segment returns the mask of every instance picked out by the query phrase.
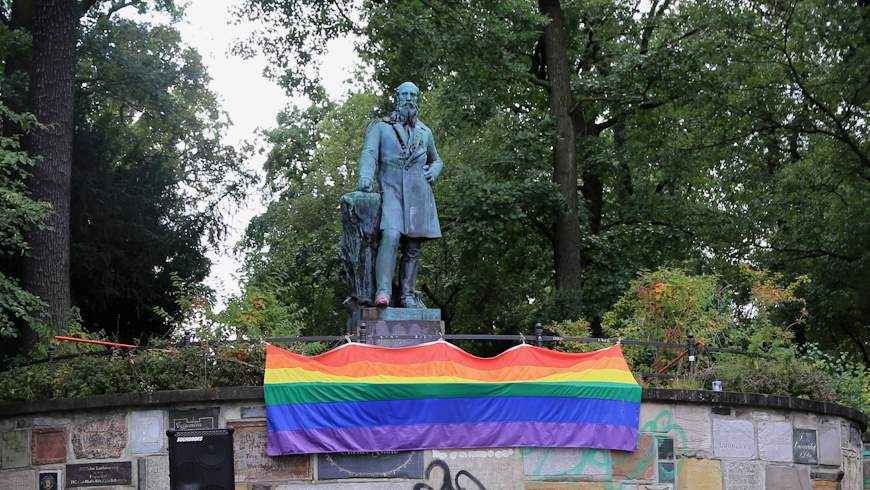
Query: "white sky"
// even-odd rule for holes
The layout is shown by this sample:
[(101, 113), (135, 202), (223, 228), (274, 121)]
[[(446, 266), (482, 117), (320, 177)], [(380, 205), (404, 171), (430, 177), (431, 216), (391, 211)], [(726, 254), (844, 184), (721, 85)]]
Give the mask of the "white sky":
[[(230, 12), (244, 0), (192, 0), (187, 8), (184, 21), (177, 25), (184, 43), (194, 48), (200, 53), (212, 79), (210, 88), (220, 97), (223, 109), (228, 113), (232, 123), (225, 142), (235, 145), (247, 140), (254, 141), (259, 130), (274, 127), (277, 113), (290, 103), (305, 104), (305, 100), (288, 98), (277, 85), (263, 77), (262, 73), (267, 61), (262, 57), (246, 60), (230, 54), (230, 47), (236, 39), (243, 38), (258, 27), (251, 24), (233, 25), (234, 17)], [(205, 283), (218, 292), (218, 308), (222, 308), (227, 297), (240, 292), (239, 270), (241, 262), (232, 252), (232, 248), (241, 238), (250, 219), (264, 209), (260, 189), (253, 189), (246, 203), (231, 217), (228, 237), (218, 252), (210, 252), (209, 257), (213, 262), (212, 271)], [(321, 65), (322, 81), (331, 98), (338, 98), (345, 93), (344, 81), (350, 78), (357, 60), (351, 39), (340, 39), (329, 44), (329, 53)], [(247, 163), (248, 167), (260, 173), (266, 154), (257, 154)]]

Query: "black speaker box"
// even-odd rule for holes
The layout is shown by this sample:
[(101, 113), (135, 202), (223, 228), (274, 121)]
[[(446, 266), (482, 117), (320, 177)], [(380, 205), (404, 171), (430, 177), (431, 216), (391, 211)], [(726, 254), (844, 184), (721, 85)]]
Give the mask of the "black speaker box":
[(170, 490), (235, 490), (234, 475), (233, 428), (225, 429), (195, 430), (168, 430), (169, 448)]

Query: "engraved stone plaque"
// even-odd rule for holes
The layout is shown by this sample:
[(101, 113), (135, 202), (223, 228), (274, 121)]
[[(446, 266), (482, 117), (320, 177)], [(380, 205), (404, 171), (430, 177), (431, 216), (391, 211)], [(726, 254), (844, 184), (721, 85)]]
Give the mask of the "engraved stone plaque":
[(158, 410), (152, 411), (142, 411), (132, 412), (130, 416), (130, 428), (131, 452), (135, 455), (159, 453), (162, 450), (165, 437), (163, 412)]
[(66, 461), (66, 431), (63, 429), (34, 429), (32, 436), (32, 457), (33, 465), (40, 465), (62, 463)]
[(169, 413), (170, 417), (170, 427), (179, 430), (192, 430), (215, 429), (219, 428), (219, 423), (220, 407), (210, 407), (212, 408), (179, 410), (171, 409)]
[(713, 426), (714, 428), (714, 452), (717, 457), (732, 458), (754, 459), (756, 455), (755, 433), (753, 423), (747, 420), (741, 420), (718, 418), (714, 418)]
[(30, 465), (30, 433), (26, 430), (14, 430), (12, 431), (4, 432), (0, 438), (2, 445), (0, 448), (2, 467), (4, 469), (25, 467)]
[(66, 475), (67, 487), (89, 487), (96, 486), (129, 485), (132, 483), (132, 463), (128, 461), (123, 462), (107, 462), (76, 464), (70, 464), (66, 465)]
[(409, 451), (407, 452), (366, 452), (356, 453), (350, 452), (342, 453), (322, 454), (318, 455), (318, 478), (324, 480), (350, 478), (407, 478), (418, 479), (423, 477), (423, 451)]
[(723, 461), (724, 486), (725, 490), (763, 490), (764, 487), (763, 482), (762, 465), (756, 462), (742, 461)]
[(98, 419), (87, 419), (80, 421), (73, 426), (71, 436), (75, 457), (79, 459), (102, 459), (119, 458), (127, 443), (127, 428), (125, 418), (121, 415), (114, 415)]
[(804, 464), (818, 464), (817, 437), (816, 430), (810, 429), (794, 429), (793, 442), (793, 450), (794, 462)]
[(310, 460), (309, 455), (292, 455), (273, 457), (267, 456), (267, 434), (264, 422), (237, 422), (231, 424), (235, 429), (233, 441), (236, 480), (242, 482), (252, 482), (298, 480), (308, 480), (312, 479)]

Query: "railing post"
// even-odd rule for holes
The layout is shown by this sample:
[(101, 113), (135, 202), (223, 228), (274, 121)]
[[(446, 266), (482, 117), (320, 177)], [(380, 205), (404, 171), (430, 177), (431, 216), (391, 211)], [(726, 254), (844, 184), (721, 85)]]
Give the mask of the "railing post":
[(366, 336), (366, 332), (367, 328), (366, 322), (360, 322), (359, 327), (359, 342), (365, 344), (367, 340)]
[(536, 337), (536, 343), (538, 347), (542, 347), (543, 345), (543, 341), (542, 337), (543, 331), (543, 327), (541, 323), (536, 323), (534, 329)]
[(692, 332), (688, 330), (687, 335), (687, 347), (689, 363), (689, 377), (691, 381), (695, 381), (696, 371), (696, 347), (694, 337)]
[(49, 381), (50, 385), (53, 381), (54, 375), (54, 360), (56, 347), (52, 343), (48, 347), (47, 359), (49, 376)]

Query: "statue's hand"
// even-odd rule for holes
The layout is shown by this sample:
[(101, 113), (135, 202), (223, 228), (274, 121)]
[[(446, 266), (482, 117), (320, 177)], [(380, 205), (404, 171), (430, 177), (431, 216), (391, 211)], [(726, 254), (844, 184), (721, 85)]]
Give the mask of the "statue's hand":
[(357, 184), (356, 189), (357, 191), (368, 192), (373, 192), (373, 179), (369, 177), (360, 177)]
[(435, 176), (433, 174), (431, 170), (431, 166), (429, 164), (425, 164), (423, 167), (424, 172), (424, 176), (426, 179), (430, 184), (434, 184), (435, 180)]

